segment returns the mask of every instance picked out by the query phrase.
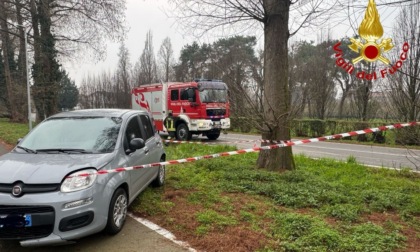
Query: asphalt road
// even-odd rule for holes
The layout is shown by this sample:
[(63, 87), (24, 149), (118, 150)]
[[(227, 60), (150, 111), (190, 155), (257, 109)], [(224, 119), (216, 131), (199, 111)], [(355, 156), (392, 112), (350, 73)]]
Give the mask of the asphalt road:
[[(401, 148), (380, 147), (376, 146), (339, 143), (335, 143), (332, 141), (326, 141), (293, 146), (293, 154), (302, 154), (314, 158), (331, 158), (345, 161), (350, 156), (356, 157), (357, 162), (365, 165), (392, 168), (408, 168), (420, 171), (420, 150)], [(231, 142), (251, 140), (258, 140), (262, 138), (260, 136), (228, 133), (230, 134), (221, 135), (217, 142), (221, 144), (222, 143), (231, 144)], [(234, 143), (239, 149), (247, 148), (251, 148), (255, 145), (260, 146), (260, 142), (250, 142), (246, 143)]]
[[(80, 239), (77, 243), (54, 247), (35, 247), (29, 248), (21, 247), (17, 241), (0, 241), (0, 252), (54, 252), (58, 251), (63, 252), (71, 252), (78, 251), (83, 252), (87, 251), (88, 252), (92, 251), (109, 252), (119, 251), (124, 252), (136, 252), (140, 251), (149, 252), (184, 252), (188, 250), (178, 245), (128, 216), (123, 230), (120, 233), (114, 236), (110, 236), (104, 233), (100, 233)], [(0, 144), (0, 155), (5, 154), (7, 151), (5, 147)]]
[(113, 252), (117, 251), (126, 252), (136, 252), (140, 251), (151, 252), (157, 251), (166, 252), (183, 252), (188, 250), (181, 247), (134, 220), (133, 218), (128, 217), (125, 225), (122, 231), (118, 234), (114, 236), (110, 236), (103, 233), (99, 233), (91, 236), (86, 237), (73, 244), (59, 246), (41, 247), (33, 247), (31, 248), (21, 247), (19, 243), (15, 241), (0, 241), (0, 252), (6, 252), (73, 252), (78, 251), (83, 252), (88, 251)]

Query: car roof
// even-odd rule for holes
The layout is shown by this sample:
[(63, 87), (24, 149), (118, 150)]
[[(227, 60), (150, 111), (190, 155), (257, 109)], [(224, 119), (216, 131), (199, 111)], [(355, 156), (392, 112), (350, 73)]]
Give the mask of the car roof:
[(146, 112), (138, 110), (122, 109), (84, 109), (82, 110), (77, 110), (59, 113), (52, 116), (49, 118), (53, 118), (74, 117), (123, 117), (126, 115), (128, 116), (132, 114), (138, 113), (142, 113), (146, 114)]

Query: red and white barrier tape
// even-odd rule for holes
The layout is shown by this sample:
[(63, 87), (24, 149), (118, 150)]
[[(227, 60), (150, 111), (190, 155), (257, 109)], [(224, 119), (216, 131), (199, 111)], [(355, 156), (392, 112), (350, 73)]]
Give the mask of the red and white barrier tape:
[(244, 143), (254, 142), (269, 143), (279, 144), (280, 143), (284, 143), (283, 141), (265, 140), (245, 140), (229, 142), (214, 142), (196, 141), (187, 141), (169, 140), (161, 140), (166, 143), (186, 144), (194, 144), (211, 145), (229, 143), (229, 144)]
[[(420, 122), (413, 122), (409, 123), (401, 123), (373, 128), (367, 128), (369, 129), (355, 131), (339, 134), (322, 137), (301, 140), (295, 141), (290, 141), (278, 144), (270, 145), (239, 150), (214, 154), (188, 158), (161, 162), (142, 165), (129, 167), (119, 168), (114, 169), (110, 170), (100, 170), (96, 173), (100, 175), (120, 172), (136, 170), (144, 168), (154, 167), (164, 165), (171, 165), (185, 163), (189, 162), (193, 162), (204, 159), (209, 159), (221, 157), (261, 151), (262, 150), (266, 150), (275, 149), (283, 147), (291, 146), (310, 143), (342, 138), (345, 137), (360, 135), (392, 129), (397, 129), (405, 127), (420, 125)], [(82, 174), (77, 175), (79, 176), (88, 176), (92, 174), (87, 173)], [(69, 176), (69, 178), (73, 176)]]
[(212, 142), (196, 141), (187, 141), (171, 140), (163, 140), (161, 141), (167, 143), (184, 144), (194, 144), (209, 145), (213, 145), (218, 143)]

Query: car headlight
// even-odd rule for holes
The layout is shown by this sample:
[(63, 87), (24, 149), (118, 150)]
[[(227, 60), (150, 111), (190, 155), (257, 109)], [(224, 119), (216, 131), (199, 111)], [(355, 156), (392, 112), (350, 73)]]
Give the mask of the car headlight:
[[(64, 180), (61, 186), (61, 192), (72, 192), (82, 190), (88, 188), (93, 185), (96, 179), (97, 175), (97, 171), (94, 169), (88, 169), (84, 170), (78, 171), (69, 175), (69, 177)], [(86, 174), (86, 176), (77, 176), (81, 174)]]

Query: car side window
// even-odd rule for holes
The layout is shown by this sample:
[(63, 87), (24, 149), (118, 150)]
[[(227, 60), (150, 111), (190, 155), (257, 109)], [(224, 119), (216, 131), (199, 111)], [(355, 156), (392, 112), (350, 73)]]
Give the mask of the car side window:
[(129, 143), (133, 138), (144, 138), (142, 135), (141, 130), (138, 119), (137, 115), (136, 117), (131, 118), (128, 123), (127, 126), (126, 130), (125, 135)]
[(145, 115), (140, 115), (141, 123), (145, 133), (146, 133), (146, 138), (143, 140), (146, 140), (154, 136), (154, 130), (150, 120), (149, 116)]
[(174, 90), (171, 90), (171, 100), (173, 101), (177, 101), (179, 98), (179, 93), (178, 89)]
[(182, 91), (181, 89), (181, 100), (188, 100), (189, 96), (188, 98), (188, 93), (187, 89), (183, 89)]

